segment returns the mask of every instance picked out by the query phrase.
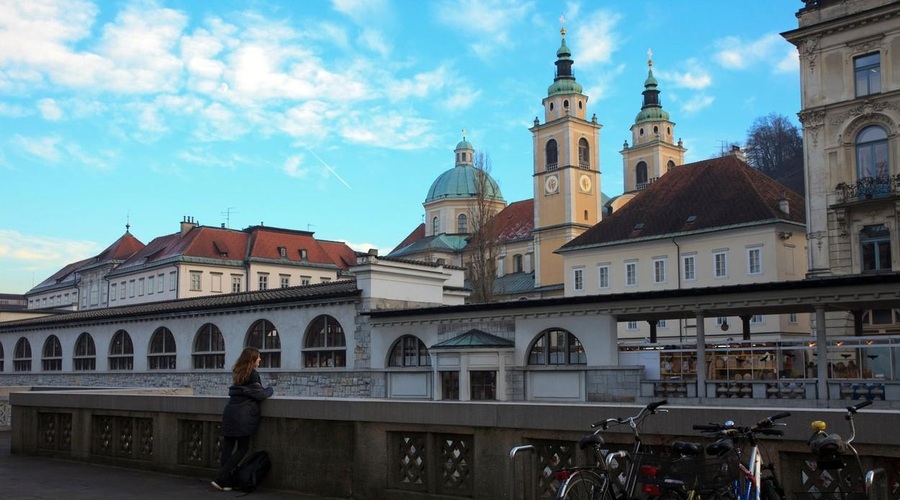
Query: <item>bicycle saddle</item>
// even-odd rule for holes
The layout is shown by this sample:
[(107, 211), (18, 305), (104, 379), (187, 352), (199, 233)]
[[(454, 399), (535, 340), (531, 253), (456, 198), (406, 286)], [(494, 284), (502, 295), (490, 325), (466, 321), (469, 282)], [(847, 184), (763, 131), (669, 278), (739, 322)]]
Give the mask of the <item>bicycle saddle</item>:
[(589, 446), (593, 446), (596, 447), (601, 446), (604, 442), (602, 438), (599, 434), (590, 434), (583, 437), (579, 439), (578, 444), (579, 448), (583, 450)]
[(720, 457), (726, 454), (734, 449), (734, 441), (730, 438), (724, 438), (716, 441), (710, 444), (706, 447), (706, 451), (708, 455), (713, 456)]
[(683, 457), (694, 456), (699, 456), (702, 452), (702, 447), (700, 443), (687, 442), (683, 441), (674, 441), (671, 445), (673, 451), (678, 455)]

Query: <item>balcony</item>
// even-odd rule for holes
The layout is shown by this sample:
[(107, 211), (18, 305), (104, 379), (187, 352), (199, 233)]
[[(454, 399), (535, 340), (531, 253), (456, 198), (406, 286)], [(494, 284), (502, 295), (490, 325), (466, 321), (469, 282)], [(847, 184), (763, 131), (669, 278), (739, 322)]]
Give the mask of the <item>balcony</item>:
[(873, 177), (865, 177), (861, 178), (855, 182), (848, 183), (842, 182), (835, 187), (838, 199), (838, 203), (846, 203), (856, 201), (860, 201), (885, 198), (900, 195), (900, 174), (895, 175), (888, 175)]

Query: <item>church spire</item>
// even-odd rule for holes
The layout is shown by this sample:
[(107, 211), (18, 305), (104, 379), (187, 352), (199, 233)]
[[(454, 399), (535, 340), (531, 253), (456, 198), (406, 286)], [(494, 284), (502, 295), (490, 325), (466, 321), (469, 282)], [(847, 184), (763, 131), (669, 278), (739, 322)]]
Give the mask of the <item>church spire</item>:
[[(573, 61), (571, 58), (571, 52), (566, 43), (566, 30), (564, 26), (560, 29), (561, 43), (560, 47), (557, 51), (556, 72), (554, 82), (548, 89), (548, 96), (563, 94), (581, 93), (583, 89), (581, 85), (576, 82), (574, 74), (572, 70)], [(560, 17), (560, 21), (564, 24), (564, 18)]]
[(646, 121), (659, 120), (669, 120), (669, 114), (663, 110), (659, 97), (658, 83), (653, 74), (652, 68), (653, 64), (652, 55), (652, 50), (648, 50), (648, 76), (644, 84), (645, 90), (642, 92), (643, 96), (643, 101), (641, 110), (636, 118), (635, 123)]

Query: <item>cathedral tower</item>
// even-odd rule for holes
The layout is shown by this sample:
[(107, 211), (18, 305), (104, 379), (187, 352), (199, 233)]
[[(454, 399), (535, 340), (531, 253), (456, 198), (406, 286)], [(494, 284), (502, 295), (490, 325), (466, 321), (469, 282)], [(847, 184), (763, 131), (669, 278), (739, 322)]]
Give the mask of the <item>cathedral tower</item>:
[(622, 151), (624, 167), (624, 193), (633, 195), (645, 188), (671, 168), (683, 164), (685, 151), (681, 140), (674, 141), (674, 123), (669, 120), (669, 114), (663, 110), (659, 97), (658, 83), (652, 72), (652, 52), (648, 51), (648, 76), (645, 81), (643, 95), (643, 104), (631, 128), (632, 134), (632, 147), (626, 141)]
[(535, 275), (535, 288), (563, 284), (563, 258), (554, 251), (600, 221), (602, 209), (599, 161), (599, 132), (601, 128), (594, 114), (590, 120), (586, 119), (588, 97), (582, 93), (582, 86), (576, 82), (572, 67), (573, 61), (565, 38), (566, 32), (564, 27), (561, 31), (561, 45), (557, 52), (556, 73), (553, 84), (549, 87), (547, 97), (542, 100), (545, 116), (543, 125), (536, 117), (532, 129), (533, 137), (533, 163)]

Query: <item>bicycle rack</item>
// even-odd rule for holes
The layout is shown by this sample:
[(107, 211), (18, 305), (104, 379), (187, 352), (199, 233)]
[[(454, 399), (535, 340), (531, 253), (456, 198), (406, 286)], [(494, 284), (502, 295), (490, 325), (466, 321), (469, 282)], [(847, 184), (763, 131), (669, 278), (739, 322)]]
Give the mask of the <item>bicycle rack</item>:
[(888, 481), (886, 471), (882, 468), (877, 468), (867, 472), (865, 478), (865, 486), (866, 496), (868, 500), (889, 500), (890, 498)]
[[(509, 474), (506, 476), (510, 478), (509, 500), (537, 500), (537, 486), (535, 479), (537, 476), (537, 466), (534, 454), (536, 448), (532, 445), (521, 445), (512, 448), (509, 453)], [(527, 457), (527, 468), (525, 464), (521, 465), (523, 470), (521, 485), (518, 484), (517, 477), (517, 464), (516, 457), (521, 452), (528, 452)]]

